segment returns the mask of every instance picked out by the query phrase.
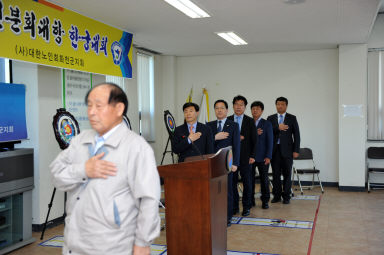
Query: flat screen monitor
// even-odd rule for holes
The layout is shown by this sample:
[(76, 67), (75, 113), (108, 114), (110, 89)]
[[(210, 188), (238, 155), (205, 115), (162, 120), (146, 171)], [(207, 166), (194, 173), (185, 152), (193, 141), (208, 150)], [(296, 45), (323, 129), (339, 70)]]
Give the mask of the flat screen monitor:
[(0, 83), (0, 143), (19, 141), (27, 138), (26, 118), (25, 109), (25, 95), (26, 89), (25, 85), (21, 84)]

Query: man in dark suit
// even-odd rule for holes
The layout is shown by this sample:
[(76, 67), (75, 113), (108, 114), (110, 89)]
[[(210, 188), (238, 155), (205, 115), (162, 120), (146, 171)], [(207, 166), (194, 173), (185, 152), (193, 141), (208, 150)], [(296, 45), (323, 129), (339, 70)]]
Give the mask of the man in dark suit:
[(241, 143), (240, 156), (240, 164), (237, 171), (233, 175), (233, 183), (234, 209), (234, 214), (239, 213), (239, 196), (237, 187), (238, 183), (238, 172), (240, 172), (241, 177), (243, 184), (243, 195), (242, 199), (243, 209), (242, 216), (247, 216), (250, 214), (252, 190), (252, 170), (251, 166), (254, 162), (255, 154), (255, 146), (257, 138), (254, 124), (252, 118), (244, 114), (247, 103), (246, 97), (239, 95), (233, 98), (233, 104), (234, 114), (227, 118), (237, 123), (238, 123), (240, 131), (240, 139)]
[(270, 205), (268, 205), (270, 197), (269, 182), (268, 173), (270, 161), (272, 159), (273, 141), (273, 133), (272, 124), (268, 121), (261, 117), (263, 113), (264, 109), (264, 105), (261, 101), (256, 101), (251, 104), (251, 110), (258, 137), (255, 150), (256, 152), (255, 162), (252, 169), (252, 192), (252, 204), (255, 205), (254, 197), (255, 191), (255, 178), (256, 166), (258, 170), (260, 178), (261, 193), (262, 209), (268, 209)]
[(215, 152), (225, 147), (232, 146), (233, 159), (232, 170), (228, 175), (227, 189), (228, 195), (227, 221), (227, 225), (230, 226), (233, 213), (233, 197), (232, 182), (233, 176), (232, 172), (236, 171), (239, 165), (240, 153), (240, 136), (238, 124), (228, 119), (227, 120), (228, 108), (228, 103), (224, 100), (217, 100), (214, 104), (215, 113), (217, 120), (209, 122), (207, 125), (211, 128), (214, 139), (214, 148)]
[(214, 152), (213, 145), (213, 139), (211, 131), (209, 127), (204, 124), (197, 122), (197, 118), (199, 113), (199, 107), (197, 104), (190, 102), (183, 104), (183, 110), (184, 114), (185, 122), (184, 124), (177, 127), (171, 140), (173, 152), (179, 155), (179, 162), (184, 162), (186, 157), (202, 155), (206, 154), (210, 154)]
[[(269, 116), (268, 119), (272, 124), (274, 137), (274, 143), (271, 166), (272, 164), (273, 180), (273, 193), (274, 197), (272, 203), (280, 202), (282, 196), (284, 204), (289, 204), (291, 196), (291, 188), (292, 184), (291, 177), (293, 158), (299, 157), (300, 141), (300, 135), (298, 122), (295, 116), (286, 112), (288, 101), (286, 97), (280, 97), (275, 100), (276, 108), (278, 113)], [(283, 176), (283, 190), (281, 183), (281, 173)]]

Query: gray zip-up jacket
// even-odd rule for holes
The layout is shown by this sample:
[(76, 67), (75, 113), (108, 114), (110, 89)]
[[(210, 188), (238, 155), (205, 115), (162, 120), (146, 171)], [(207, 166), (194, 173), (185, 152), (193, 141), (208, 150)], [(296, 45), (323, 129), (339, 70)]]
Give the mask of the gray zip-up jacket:
[(143, 138), (128, 129), (126, 125), (120, 125), (106, 140), (104, 144), (96, 153), (105, 152), (103, 159), (115, 163), (118, 169), (116, 176), (110, 176), (106, 179), (97, 178), (93, 179), (87, 177), (85, 171), (85, 163), (93, 154), (96, 132), (88, 129), (72, 139), (70, 146), (59, 154), (55, 160), (50, 165), (55, 187), (68, 193), (68, 198), (66, 207), (67, 215), (65, 222), (63, 254), (73, 255), (82, 254), (103, 255), (107, 254), (122, 255), (132, 254), (133, 245), (144, 246), (149, 246), (159, 234), (160, 230), (159, 206), (160, 190), (159, 177), (154, 156), (153, 150)]

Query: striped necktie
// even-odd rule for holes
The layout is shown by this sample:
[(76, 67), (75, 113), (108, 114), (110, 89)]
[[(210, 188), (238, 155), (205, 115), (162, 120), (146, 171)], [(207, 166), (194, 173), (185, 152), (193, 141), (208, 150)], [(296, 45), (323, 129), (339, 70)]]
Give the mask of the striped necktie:
[(218, 132), (221, 132), (222, 131), (222, 127), (221, 122), (223, 121), (219, 120), (218, 123), (219, 123), (218, 126)]
[(283, 115), (280, 114), (279, 117), (279, 122), (277, 123), (282, 124), (283, 122)]

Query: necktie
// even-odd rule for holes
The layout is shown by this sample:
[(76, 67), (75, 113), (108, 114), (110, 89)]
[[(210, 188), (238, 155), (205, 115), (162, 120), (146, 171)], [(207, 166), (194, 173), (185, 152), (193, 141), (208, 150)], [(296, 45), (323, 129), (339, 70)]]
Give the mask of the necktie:
[[(283, 115), (280, 114), (279, 116), (279, 120), (278, 123), (281, 124), (283, 123)], [(280, 138), (279, 136), (277, 143), (278, 144), (280, 144)], [(279, 135), (280, 137), (280, 134)]]
[(240, 117), (238, 116), (236, 116), (236, 123), (238, 123), (239, 129), (240, 133), (241, 132), (240, 119)]
[(279, 124), (282, 124), (283, 122), (283, 115), (279, 115)]
[(191, 125), (189, 129), (189, 132), (192, 133), (193, 131), (193, 125)]
[(218, 126), (218, 132), (221, 132), (222, 131), (221, 120), (219, 120), (218, 123), (219, 123)]

